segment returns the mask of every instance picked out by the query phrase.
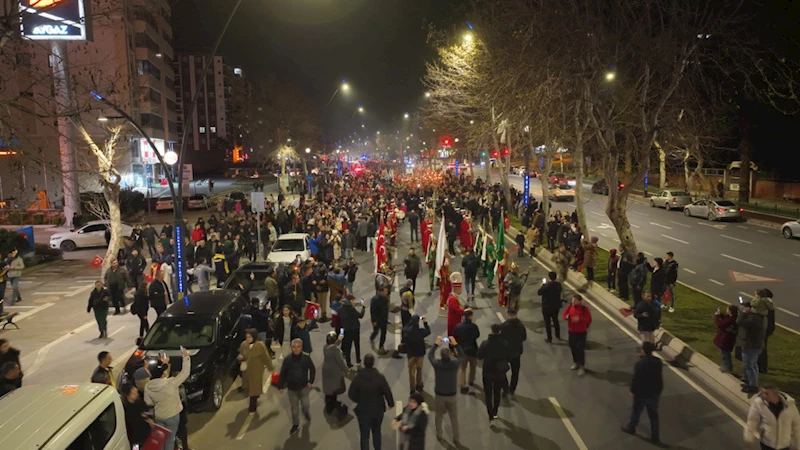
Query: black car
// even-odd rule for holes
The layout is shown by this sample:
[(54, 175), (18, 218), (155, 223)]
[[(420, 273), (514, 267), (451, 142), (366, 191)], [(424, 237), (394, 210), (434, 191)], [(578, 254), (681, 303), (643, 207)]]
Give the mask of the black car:
[(239, 347), (244, 338), (244, 331), (248, 324), (249, 303), (239, 290), (217, 290), (191, 293), (185, 301), (174, 302), (159, 316), (123, 371), (120, 384), (132, 380), (134, 371), (143, 365), (151, 367), (157, 363), (159, 352), (163, 352), (169, 357), (173, 374), (182, 370), (181, 346), (190, 352), (192, 366), (190, 375), (184, 385), (191, 409), (220, 409), (224, 395), (238, 373), (238, 363), (236, 359)]
[[(267, 301), (266, 296), (265, 279), (275, 266), (273, 263), (253, 262), (241, 266), (232, 273), (223, 285), (223, 289), (234, 290), (238, 290), (244, 293), (246, 298), (251, 301), (257, 299), (259, 303), (259, 307), (263, 307)], [(274, 308), (278, 305), (271, 305)]]
[(246, 194), (244, 192), (240, 191), (236, 190), (238, 191), (233, 191), (228, 194), (228, 198), (237, 202), (241, 202), (242, 201), (246, 198)]
[[(607, 181), (603, 178), (593, 184), (591, 188), (591, 192), (603, 195), (609, 195), (609, 191)], [(618, 181), (618, 189), (621, 190), (625, 185)]]

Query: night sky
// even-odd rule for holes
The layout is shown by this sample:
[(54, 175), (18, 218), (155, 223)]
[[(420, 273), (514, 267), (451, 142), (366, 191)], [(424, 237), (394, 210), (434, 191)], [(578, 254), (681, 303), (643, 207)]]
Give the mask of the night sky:
[[(366, 108), (363, 119), (368, 131), (373, 132), (385, 127), (408, 110), (416, 109), (424, 94), (421, 80), (424, 75), (424, 63), (433, 57), (432, 47), (426, 43), (429, 24), (453, 24), (452, 11), (458, 0), (244, 0), (223, 41), (220, 52), (232, 65), (241, 65), (252, 80), (268, 72), (299, 85), (320, 108), (323, 128), (328, 139), (338, 139), (361, 124), (360, 115), (352, 116), (360, 103)], [(235, 0), (179, 0), (173, 6), (174, 42), (176, 49), (186, 46), (209, 49), (233, 6)], [(323, 108), (344, 77), (352, 89), (347, 95), (338, 94), (328, 108)]]

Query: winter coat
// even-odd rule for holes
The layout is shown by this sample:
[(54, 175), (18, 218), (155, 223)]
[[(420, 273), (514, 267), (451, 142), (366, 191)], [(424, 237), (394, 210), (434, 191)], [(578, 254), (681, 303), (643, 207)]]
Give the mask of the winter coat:
[(481, 264), (480, 258), (474, 253), (470, 253), (464, 257), (461, 264), (464, 271), (464, 275), (469, 278), (470, 276), (474, 277), (476, 275)]
[(524, 242), (525, 246), (530, 248), (535, 246), (539, 240), (539, 231), (534, 228), (529, 228), (525, 235)]
[(134, 296), (133, 302), (130, 309), (132, 314), (139, 316), (147, 316), (148, 311), (150, 306), (149, 302), (149, 298), (148, 294), (144, 293), (140, 293), (137, 291)]
[(178, 388), (187, 380), (190, 375), (191, 369), (191, 360), (190, 356), (183, 356), (182, 361), (182, 370), (175, 376), (167, 378), (161, 378), (151, 379), (145, 387), (144, 398), (147, 405), (155, 406), (155, 418), (161, 420), (168, 419), (177, 416), (183, 409)]
[(242, 381), (242, 386), (249, 397), (260, 396), (263, 391), (264, 379), (264, 371), (268, 369), (270, 373), (274, 372), (272, 361), (263, 342), (256, 340), (251, 346), (246, 341), (242, 342), (239, 348), (239, 355), (243, 356), (246, 363), (246, 369), (241, 373)]
[(363, 318), (366, 311), (366, 308), (362, 306), (360, 313), (349, 302), (345, 301), (341, 306), (339, 310), (339, 318), (341, 326), (345, 331), (356, 331), (360, 330), (360, 319)]
[(635, 396), (642, 398), (654, 398), (660, 396), (663, 389), (663, 365), (661, 360), (651, 354), (642, 357), (636, 362), (630, 388), (630, 392)]
[(483, 376), (488, 379), (497, 380), (504, 379), (506, 372), (511, 368), (508, 362), (509, 356), (509, 352), (507, 343), (500, 334), (488, 336), (487, 340), (481, 343), (477, 353), (477, 358), (483, 360)]
[(21, 256), (18, 255), (12, 259), (9, 263), (10, 268), (6, 275), (9, 279), (21, 277), (25, 266), (23, 259)]
[(338, 343), (333, 343), (325, 346), (323, 351), (324, 359), (322, 367), (322, 390), (325, 395), (339, 395), (346, 392), (345, 377), (349, 370), (344, 359), (343, 355)]
[(149, 284), (148, 293), (151, 306), (158, 305), (166, 306), (169, 302), (169, 292), (165, 281), (155, 280)]
[(679, 265), (674, 259), (665, 261), (663, 267), (665, 274), (665, 282), (672, 285), (676, 284), (678, 276), (678, 271)]
[(288, 389), (294, 391), (299, 391), (305, 388), (309, 383), (313, 384), (316, 376), (316, 369), (314, 364), (309, 355), (302, 353), (296, 355), (292, 353), (284, 358), (280, 371), (279, 381), (278, 385), (279, 389)]
[(543, 310), (552, 311), (556, 311), (560, 309), (562, 305), (562, 290), (563, 288), (560, 282), (556, 281), (549, 281), (540, 287), (537, 294), (542, 296), (542, 306)]
[(358, 417), (367, 417), (371, 418), (381, 416), (385, 413), (387, 406), (394, 407), (394, 399), (388, 383), (385, 377), (374, 368), (364, 368), (358, 371), (352, 382), (348, 391), (348, 397), (357, 405), (354, 410)]
[(466, 356), (472, 357), (476, 357), (478, 349), (477, 341), (480, 336), (480, 328), (470, 320), (465, 320), (456, 326), (453, 332), (453, 335), (463, 350)]
[(598, 247), (596, 243), (582, 241), (582, 247), (584, 251), (583, 262), (583, 266), (590, 268), (594, 268), (597, 258), (597, 249)]
[(375, 295), (370, 302), (370, 315), (371, 321), (379, 324), (383, 324), (388, 323), (389, 307), (389, 299), (385, 297), (379, 295)]
[(654, 299), (661, 300), (662, 296), (666, 289), (666, 270), (662, 267), (657, 269), (652, 273), (650, 285), (650, 290), (652, 294)]
[(425, 338), (431, 334), (430, 328), (427, 322), (423, 322), (423, 328), (419, 327), (419, 319), (415, 320), (412, 316), (412, 318), (408, 325), (403, 328), (403, 341), (406, 345), (408, 358), (425, 356)]
[(714, 321), (717, 328), (717, 332), (713, 342), (720, 350), (728, 352), (733, 351), (736, 342), (737, 330), (736, 317), (726, 314), (719, 314), (714, 316)]
[(507, 319), (502, 325), (502, 336), (508, 344), (509, 356), (514, 357), (518, 357), (522, 355), (523, 351), (523, 344), (527, 339), (527, 335), (526, 328), (519, 319)]
[[(568, 323), (568, 329), (569, 333), (574, 333), (583, 334), (587, 333), (592, 321), (591, 311), (585, 305), (570, 305), (565, 308), (562, 316)], [(576, 315), (579, 319), (577, 322), (573, 322), (573, 319)]]
[(752, 398), (744, 434), (745, 442), (752, 443), (759, 441), (769, 447), (777, 449), (789, 448), (794, 449), (800, 449), (800, 417), (794, 399), (784, 393), (780, 393), (783, 409), (776, 418), (763, 394), (756, 395)]
[(746, 349), (763, 349), (766, 333), (764, 317), (754, 312), (742, 312), (737, 319), (738, 332), (736, 340), (736, 345)]
[(110, 292), (105, 288), (99, 289), (101, 290), (94, 289), (91, 291), (87, 307), (87, 313), (93, 309), (98, 310), (108, 309), (110, 305)]
[(463, 350), (461, 349), (460, 345), (456, 345), (453, 350), (451, 358), (447, 360), (435, 358), (438, 347), (435, 343), (428, 352), (428, 358), (435, 372), (435, 379), (434, 394), (444, 396), (455, 396), (458, 392), (458, 375), (461, 362), (464, 356)]
[[(651, 332), (657, 330), (660, 325), (660, 306), (654, 301), (649, 302), (642, 300), (634, 306), (633, 313), (638, 322), (637, 327), (639, 331)], [(648, 317), (644, 316), (644, 312), (648, 314)]]
[(408, 406), (405, 407), (402, 413), (395, 418), (400, 424), (401, 429), (403, 425), (409, 427), (404, 431), (400, 430), (400, 450), (425, 450), (425, 442), (426, 430), (428, 423), (428, 416), (430, 413), (427, 403), (423, 402), (417, 408), (413, 410)]

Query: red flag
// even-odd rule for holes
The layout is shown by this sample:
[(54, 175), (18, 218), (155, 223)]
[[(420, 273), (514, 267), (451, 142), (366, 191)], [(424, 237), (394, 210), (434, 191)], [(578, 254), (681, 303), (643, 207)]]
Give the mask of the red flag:
[(92, 259), (91, 264), (91, 266), (95, 268), (100, 268), (102, 265), (104, 260), (98, 255), (97, 255)]
[(379, 230), (379, 234), (376, 240), (375, 251), (375, 267), (376, 273), (380, 268), (387, 260), (385, 240), (385, 226), (383, 218), (381, 219)]
[(305, 304), (304, 319), (311, 320), (318, 319), (320, 310), (320, 304), (318, 303), (306, 301)]

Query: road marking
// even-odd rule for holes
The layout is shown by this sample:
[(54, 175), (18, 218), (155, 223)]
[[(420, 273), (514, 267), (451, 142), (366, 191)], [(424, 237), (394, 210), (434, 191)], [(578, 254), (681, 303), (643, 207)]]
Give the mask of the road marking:
[(713, 279), (711, 279), (709, 278), (708, 280), (720, 286), (724, 286), (724, 283), (722, 283)]
[(588, 448), (569, 419), (561, 406), (555, 397), (549, 397), (549, 401), (553, 406), (560, 419), (580, 450), (588, 450)]
[(673, 221), (669, 221), (670, 223), (681, 226), (688, 228), (693, 228), (689, 225), (688, 225), (681, 223)]
[(399, 350), (399, 347), (401, 339), (401, 334), (400, 317), (399, 315), (395, 315), (394, 325), (395, 343), (395, 350)]
[(672, 228), (668, 226), (663, 225), (656, 222), (649, 222), (650, 224), (651, 225), (665, 229), (670, 230), (672, 230)]
[(590, 211), (590, 213), (600, 216), (605, 216), (605, 215), (596, 211)]
[(742, 282), (758, 282), (762, 283), (767, 282), (782, 282), (782, 280), (774, 278), (766, 277), (758, 275), (729, 270), (729, 274), (732, 281), (737, 283)]
[(684, 269), (685, 271), (691, 274), (696, 274), (696, 272), (692, 270), (685, 268)]
[(505, 321), (505, 319), (502, 314), (503, 313), (497, 312), (496, 311), (496, 315), (502, 323), (503, 322)]
[(794, 255), (793, 253), (793, 256), (800, 257), (800, 254), (795, 253)]
[(721, 234), (720, 236), (724, 238), (748, 244), (752, 244), (752, 242), (745, 240)]
[(608, 236), (604, 233), (600, 233), (601, 236), (606, 237)]
[(236, 440), (242, 440), (254, 417), (256, 415), (248, 413), (243, 424), (241, 428), (236, 436)]
[(6, 306), (5, 309), (26, 309), (37, 308), (37, 306), (19, 306), (15, 305), (13, 306)]
[(121, 331), (125, 328), (127, 327), (125, 326), (123, 326), (121, 327), (110, 334), (108, 337), (109, 338), (113, 337), (115, 335)]
[(741, 295), (749, 298), (752, 299), (754, 298), (754, 296), (742, 291), (740, 291), (739, 294)]
[(744, 260), (725, 254), (720, 255), (729, 259), (744, 263), (755, 267), (763, 269), (765, 267), (761, 265), (760, 265)]
[(650, 257), (654, 256), (653, 254), (647, 251), (643, 251), (644, 254), (648, 256), (652, 256)]
[(18, 322), (27, 318), (37, 313), (54, 305), (54, 303), (46, 303), (42, 305), (32, 309), (30, 311), (21, 313), (14, 319), (14, 322)]
[(778, 309), (784, 312), (785, 313), (795, 317), (800, 317), (800, 315), (788, 310), (781, 307), (775, 307)]
[(637, 225), (631, 223), (630, 225), (634, 228), (638, 229), (641, 227)]
[(768, 234), (769, 234), (769, 232), (762, 230), (758, 230), (759, 233)]
[(34, 373), (39, 370), (44, 363), (47, 355), (52, 347), (58, 344), (90, 327), (96, 323), (93, 319), (92, 321), (87, 322), (44, 346), (37, 352), (34, 363), (25, 371), (25, 375), (29, 377)]
[(727, 226), (723, 224), (715, 224), (703, 222), (698, 221), (697, 224), (703, 226), (705, 226), (717, 229), (724, 230)]
[(595, 232), (595, 229), (592, 228), (588, 229), (592, 232)]
[(738, 228), (745, 229), (750, 229), (747, 227), (742, 225), (738, 225)]
[(648, 214), (636, 211), (630, 211), (630, 212), (644, 216), (649, 216)]
[[(403, 405), (402, 401), (398, 400), (396, 400), (395, 405), (395, 416), (399, 416), (402, 414), (403, 410)], [(400, 432), (399, 427), (396, 431), (396, 448), (400, 448), (400, 442), (399, 444), (400, 436)]]
[(689, 245), (689, 243), (685, 241), (679, 239), (666, 235), (662, 234), (662, 236), (669, 239), (677, 242), (682, 243), (686, 245)]

